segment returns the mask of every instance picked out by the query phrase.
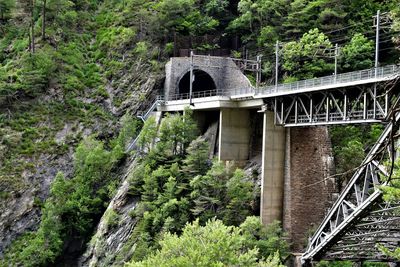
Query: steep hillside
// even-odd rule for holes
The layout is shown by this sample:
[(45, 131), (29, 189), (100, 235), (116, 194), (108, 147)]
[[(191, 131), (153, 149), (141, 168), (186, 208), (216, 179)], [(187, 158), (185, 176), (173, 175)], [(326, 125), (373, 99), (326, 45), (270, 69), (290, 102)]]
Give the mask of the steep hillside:
[[(117, 136), (120, 128), (122, 115), (128, 113), (134, 115), (138, 109), (146, 106), (152, 99), (161, 85), (162, 79), (160, 68), (151, 63), (147, 53), (158, 49), (155, 45), (147, 50), (140, 50), (135, 43), (135, 34), (133, 30), (106, 20), (111, 15), (106, 6), (99, 8), (96, 2), (79, 4), (67, 1), (61, 4), (54, 1), (48, 1), (46, 28), (45, 36), (38, 34), (42, 22), (39, 16), (41, 3), (37, 3), (34, 12), (35, 51), (29, 43), (30, 38), (26, 31), (29, 23), (22, 18), (28, 14), (17, 14), (26, 10), (23, 1), (16, 3), (2, 21), (1, 32), (5, 35), (1, 38), (0, 67), (0, 148), (0, 256), (15, 238), (29, 230), (37, 229), (43, 204), (49, 193), (50, 185), (59, 171), (69, 178), (74, 177), (73, 154), (80, 141), (85, 137), (94, 136), (108, 147), (110, 140)], [(135, 130), (127, 133), (127, 140), (135, 134)], [(12, 3), (6, 1), (0, 5)]]
[[(280, 41), (281, 63), (279, 69), (280, 82), (284, 82), (330, 74), (335, 70), (330, 52), (337, 43), (341, 48), (337, 69), (342, 72), (372, 67), (374, 63), (375, 35), (371, 19), (380, 8), (391, 21), (381, 33), (380, 46), (380, 64), (399, 63), (400, 6), (397, 0), (380, 1), (366, 0), (173, 0), (0, 0), (0, 266), (74, 266), (79, 265), (102, 266), (122, 266), (123, 262), (144, 260), (159, 247), (165, 232), (181, 234), (186, 223), (199, 219), (202, 226), (213, 216), (229, 225), (240, 226), (248, 216), (257, 215), (257, 171), (245, 173), (211, 161), (205, 148), (196, 143), (199, 133), (193, 129), (193, 136), (179, 136), (172, 145), (169, 140), (176, 130), (182, 130), (182, 116), (172, 116), (165, 123), (164, 132), (157, 133), (157, 126), (136, 119), (137, 112), (148, 107), (163, 87), (165, 63), (169, 57), (193, 49), (200, 53), (218, 53), (235, 48), (230, 54), (235, 57), (251, 57), (263, 53), (263, 84), (271, 84), (274, 80), (275, 42)], [(338, 172), (346, 172), (362, 160), (364, 152), (377, 136), (380, 127), (331, 128)], [(243, 251), (259, 249), (258, 261), (280, 249), (278, 260), (286, 257), (287, 247), (279, 226), (275, 225), (272, 230), (248, 222), (243, 227), (258, 229), (250, 235)], [(142, 154), (125, 152), (126, 144), (141, 131)], [(183, 118), (186, 125), (191, 118)], [(344, 184), (348, 176), (338, 182)], [(153, 138), (161, 141), (154, 145)]]

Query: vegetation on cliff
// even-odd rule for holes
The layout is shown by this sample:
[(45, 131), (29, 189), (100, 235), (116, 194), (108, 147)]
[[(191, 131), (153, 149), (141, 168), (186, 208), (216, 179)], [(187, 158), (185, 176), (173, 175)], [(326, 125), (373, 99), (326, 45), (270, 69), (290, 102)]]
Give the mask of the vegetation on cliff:
[[(78, 242), (81, 250), (90, 239), (97, 223), (120, 181), (116, 174), (124, 165), (126, 141), (138, 134), (141, 125), (132, 118), (162, 83), (163, 64), (174, 52), (174, 41), (180, 38), (210, 35), (240, 38), (240, 48), (232, 53), (236, 57), (263, 53), (263, 83), (273, 83), (274, 48), (276, 41), (280, 41), (281, 64), (278, 71), (282, 83), (331, 74), (334, 69), (332, 57), (326, 53), (339, 43), (341, 50), (338, 60), (338, 72), (349, 71), (372, 67), (374, 56), (374, 29), (370, 20), (378, 9), (389, 12), (393, 23), (381, 37), (381, 65), (399, 61), (400, 8), (397, 0), (378, 1), (368, 0), (125, 0), (0, 0), (0, 212), (5, 211), (10, 200), (31, 199), (21, 216), (34, 213), (41, 223), (13, 231), (10, 225), (17, 222), (1, 218), (4, 228), (13, 244), (4, 243), (7, 248), (0, 265), (48, 266), (62, 259), (64, 253)], [(167, 267), (176, 263), (168, 255), (178, 252), (170, 246), (184, 246), (194, 235), (210, 239), (224, 232), (228, 236), (223, 251), (236, 257), (217, 262), (213, 244), (206, 250), (215, 254), (204, 255), (203, 262), (219, 264), (237, 264), (246, 262), (250, 265), (274, 266), (287, 256), (287, 245), (278, 224), (265, 229), (254, 220), (259, 193), (255, 178), (247, 175), (241, 170), (208, 159), (208, 147), (199, 136), (188, 111), (183, 115), (166, 116), (158, 130), (154, 119), (147, 120), (139, 136), (138, 144), (143, 154), (139, 165), (130, 177), (130, 196), (140, 198), (139, 206), (130, 214), (139, 221), (128, 242), (114, 259), (116, 265), (121, 265), (128, 254), (133, 266), (164, 262)], [(379, 134), (380, 126), (362, 127), (349, 126), (331, 128), (337, 172), (345, 174), (338, 183), (343, 184)], [(203, 42), (190, 48), (201, 50), (218, 49), (218, 44), (204, 37)], [(386, 198), (399, 198), (397, 179), (393, 179), (393, 187), (385, 188)], [(118, 214), (110, 212), (107, 216), (110, 227), (118, 221)], [(196, 243), (192, 253), (204, 254), (204, 248)], [(53, 168), (61, 172), (54, 176)], [(188, 259), (181, 257), (181, 263)]]

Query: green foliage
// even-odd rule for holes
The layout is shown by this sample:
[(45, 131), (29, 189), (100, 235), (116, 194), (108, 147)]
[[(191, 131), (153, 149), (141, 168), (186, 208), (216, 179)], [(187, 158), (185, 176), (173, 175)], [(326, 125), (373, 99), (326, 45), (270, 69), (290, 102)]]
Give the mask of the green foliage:
[(193, 199), (194, 205), (192, 212), (203, 223), (214, 217), (221, 218), (226, 202), (224, 197), (226, 194), (226, 183), (232, 176), (232, 172), (231, 168), (225, 168), (222, 162), (215, 162), (210, 170), (208, 171), (206, 175), (194, 177), (190, 182), (190, 186), (192, 190), (191, 197)]
[[(400, 30), (400, 8), (398, 5), (391, 10), (391, 16), (393, 20), (392, 27), (392, 31), (397, 32), (399, 32)], [(393, 40), (396, 44), (397, 49), (400, 50), (400, 35), (398, 34), (393, 37)]]
[[(40, 224), (38, 230), (30, 235), (22, 237), (8, 252), (5, 256), (5, 260), (17, 264), (22, 264), (25, 266), (41, 266), (53, 263), (61, 253), (67, 240), (76, 239), (80, 239), (87, 240), (94, 226), (93, 222), (94, 218), (98, 217), (104, 210), (104, 205), (108, 199), (107, 186), (110, 182), (112, 168), (120, 159), (121, 155), (118, 149), (110, 151), (105, 150), (102, 143), (92, 138), (88, 138), (81, 143), (77, 148), (74, 157), (74, 164), (75, 170), (73, 179), (65, 179), (63, 173), (58, 173), (50, 188), (50, 196), (46, 201), (42, 210), (42, 215)], [(117, 219), (115, 214), (110, 213), (109, 218), (110, 226), (114, 225)], [(21, 251), (15, 251), (15, 246)]]
[(232, 167), (225, 168), (222, 162), (215, 162), (209, 171), (204, 176), (198, 175), (191, 180), (190, 185), (192, 190), (191, 194), (194, 204), (192, 211), (195, 216), (203, 223), (214, 217), (222, 219), (226, 223), (232, 225), (238, 225), (245, 220), (247, 216), (251, 215), (252, 205), (252, 201), (256, 198), (258, 193), (254, 188), (254, 184), (245, 177), (244, 171), (237, 169), (233, 172)]
[(141, 122), (137, 119), (133, 118), (130, 114), (125, 114), (121, 119), (121, 126), (120, 131), (117, 138), (113, 140), (112, 144), (114, 147), (118, 145), (123, 149), (125, 149), (125, 148), (134, 137), (138, 135), (139, 129), (140, 125), (141, 127)]
[[(130, 194), (141, 199), (141, 203), (130, 215), (138, 218), (139, 222), (130, 240), (137, 240), (132, 259), (137, 262), (144, 259), (158, 248), (158, 242), (166, 232), (179, 234), (186, 223), (197, 217), (202, 224), (214, 217), (222, 219), (226, 225), (240, 225), (248, 216), (253, 214), (253, 204), (259, 193), (256, 189), (255, 182), (248, 178), (242, 170), (224, 166), (221, 162), (215, 162), (212, 166), (209, 159), (210, 147), (202, 137), (195, 139), (196, 125), (191, 117), (191, 112), (187, 109), (183, 115), (176, 114), (167, 116), (162, 120), (159, 132), (155, 131), (155, 126), (148, 127), (157, 135), (152, 134), (148, 140), (158, 140), (154, 148), (150, 149), (140, 164), (130, 176)], [(154, 125), (154, 122), (146, 122), (140, 135), (147, 136), (148, 125)]]
[(353, 263), (349, 261), (319, 261), (316, 266), (319, 267), (352, 267), (353, 265)]
[(136, 44), (136, 49), (135, 47), (134, 52), (140, 56), (141, 57), (145, 56), (148, 52), (148, 45), (145, 41), (141, 41)]
[(162, 120), (159, 131), (160, 132), (159, 137), (160, 141), (157, 143), (157, 151), (165, 155), (178, 155), (183, 156), (187, 147), (190, 143), (196, 136), (197, 132), (197, 126), (195, 122), (192, 117), (192, 111), (189, 109), (185, 109), (183, 115), (174, 114), (174, 115), (169, 114)]
[(280, 255), (278, 251), (277, 251), (273, 254), (269, 255), (267, 259), (264, 261), (259, 262), (259, 266), (262, 267), (285, 267), (285, 265), (281, 263)]
[(148, 151), (151, 149), (152, 142), (153, 142), (157, 135), (157, 127), (156, 120), (154, 116), (151, 116), (146, 120), (140, 133), (137, 142), (138, 146), (143, 150)]
[(197, 175), (205, 175), (210, 166), (209, 153), (209, 149), (210, 151), (209, 144), (202, 138), (200, 137), (192, 141), (192, 142), (187, 149), (187, 155), (183, 162), (183, 166), (182, 171), (186, 177), (194, 177)]
[(347, 14), (344, 1), (338, 0), (333, 1), (329, 0), (317, 0), (313, 1), (299, 0), (295, 0), (290, 3), (290, 9), (288, 13), (287, 19), (284, 24), (287, 34), (292, 37), (299, 37), (303, 33), (315, 28), (319, 28), (325, 31), (334, 30), (343, 27), (344, 18), (345, 18)]
[(339, 189), (351, 178), (356, 168), (359, 167), (365, 157), (367, 151), (376, 141), (382, 132), (383, 128), (382, 125), (373, 125), (369, 126), (335, 126), (330, 128), (330, 132), (336, 169), (336, 173), (339, 174), (338, 181)]
[(300, 79), (306, 79), (321, 76), (328, 73), (333, 70), (332, 65), (327, 63), (324, 59), (320, 58), (318, 54), (323, 51), (320, 49), (331, 48), (332, 45), (326, 36), (317, 29), (313, 29), (303, 35), (299, 42), (290, 42), (286, 44), (283, 50), (283, 59), (284, 61), (283, 66), (284, 70), (288, 71), (290, 75)]
[[(392, 178), (387, 186), (383, 186), (381, 189), (383, 192), (383, 197), (385, 201), (390, 202), (394, 202), (399, 200), (400, 198), (400, 159), (398, 158), (397, 158), (394, 163), (393, 168)], [(391, 164), (387, 166), (390, 170), (392, 168)]]
[(96, 35), (98, 45), (104, 50), (107, 51), (111, 51), (114, 49), (119, 49), (124, 47), (131, 42), (132, 38), (136, 35), (135, 31), (131, 28), (120, 26), (116, 26), (118, 27), (111, 27), (103, 28), (99, 30), (97, 36)]
[(358, 70), (370, 68), (373, 66), (374, 45), (373, 41), (368, 40), (366, 37), (361, 34), (355, 34), (351, 40), (342, 50), (341, 59), (342, 69), (345, 71)]
[(107, 224), (108, 229), (110, 229), (117, 226), (119, 221), (119, 215), (112, 209), (107, 209), (104, 215), (104, 219), (106, 226)]
[(207, 1), (206, 1), (204, 9), (205, 13), (211, 16), (217, 16), (215, 17), (223, 16), (225, 15), (226, 9), (229, 5), (229, 1), (227, 0), (209, 0)]
[[(377, 246), (384, 254), (390, 257), (395, 259), (400, 260), (400, 248), (396, 248), (395, 250), (391, 250), (382, 245), (378, 243)], [(400, 195), (397, 195), (396, 198), (396, 200), (400, 199)], [(400, 190), (400, 189), (396, 188), (399, 190)], [(390, 192), (389, 194), (391, 194)]]
[[(35, 172), (37, 159), (43, 154), (50, 155), (63, 154), (81, 139), (81, 127), (85, 129), (115, 124), (116, 119), (102, 108), (105, 98), (110, 98), (115, 106), (125, 108), (123, 101), (138, 88), (151, 70), (156, 71), (162, 70), (162, 61), (173, 52), (173, 33), (193, 36), (207, 34), (240, 36), (250, 51), (259, 46), (264, 53), (264, 76), (272, 76), (270, 56), (277, 38), (293, 40), (311, 29), (318, 28), (326, 34), (313, 30), (306, 34), (297, 44), (289, 43), (288, 51), (284, 51), (284, 71), (288, 81), (333, 73), (333, 67), (318, 56), (318, 45), (330, 47), (327, 36), (334, 40), (355, 36), (349, 43), (345, 40), (341, 64), (345, 71), (370, 66), (372, 43), (356, 33), (363, 32), (369, 37), (371, 29), (369, 21), (378, 9), (391, 12), (393, 19), (393, 33), (399, 30), (399, 12), (398, 1), (288, 0), (242, 0), (238, 1), (216, 0), (163, 0), (157, 1), (135, 0), (86, 0), (80, 1), (58, 0), (37, 0), (33, 12), (33, 32), (37, 52), (29, 53), (30, 11), (26, 1), (0, 0), (0, 105), (3, 109), (0, 118), (0, 198), (6, 199), (17, 195), (28, 186), (21, 178), (21, 172)], [(132, 215), (140, 220), (129, 244), (137, 244), (134, 257), (139, 260), (158, 247), (158, 242), (164, 232), (180, 233), (185, 223), (200, 215), (201, 222), (216, 216), (228, 224), (238, 225), (252, 212), (254, 200), (258, 194), (255, 184), (239, 170), (210, 163), (208, 145), (201, 139), (194, 140), (196, 136), (194, 124), (187, 111), (184, 115), (169, 116), (162, 124), (159, 133), (155, 122), (150, 119), (141, 134), (138, 143), (148, 155), (144, 156), (140, 165), (132, 174), (130, 193), (143, 201)], [(89, 237), (95, 220), (104, 210), (104, 204), (115, 191), (117, 181), (112, 181), (112, 168), (123, 157), (126, 144), (137, 134), (138, 122), (127, 116), (122, 121), (122, 127), (116, 140), (102, 144), (94, 142), (80, 146), (76, 153), (76, 170), (72, 179), (57, 177), (48, 200), (43, 204), (41, 224), (37, 232), (27, 234), (18, 239), (7, 254), (10, 264), (16, 262), (26, 266), (52, 263), (72, 235), (84, 242)], [(338, 171), (345, 171), (356, 166), (363, 157), (363, 153), (381, 131), (377, 126), (363, 130), (347, 129), (333, 134), (332, 140)], [(56, 142), (55, 134), (70, 124), (76, 133)], [(259, 243), (258, 249), (268, 248), (272, 263), (278, 256), (272, 256), (274, 245)], [(397, 197), (396, 185), (387, 189), (387, 195)], [(115, 225), (117, 216), (109, 213), (110, 226)], [(218, 48), (212, 42), (199, 47), (203, 49)], [(46, 26), (46, 36), (39, 38), (41, 26)], [(105, 89), (114, 88), (115, 95), (109, 95)], [(381, 58), (394, 58), (387, 51)], [(349, 28), (328, 33), (344, 26)], [(46, 21), (42, 16), (42, 11), (46, 11)], [(234, 10), (237, 2), (239, 11)]]
[[(355, 170), (354, 168), (358, 167), (361, 163), (365, 156), (363, 144), (357, 140), (350, 140), (345, 146), (340, 148), (335, 151), (335, 155), (337, 160), (337, 165), (338, 165), (336, 169), (337, 173), (344, 173), (348, 171), (351, 171), (344, 176), (350, 178)], [(348, 182), (348, 179), (344, 180)]]
[(242, 231), (242, 235), (245, 237), (246, 241), (245, 240), (246, 247), (253, 248), (258, 248), (261, 256), (272, 255), (276, 252), (279, 252), (279, 254), (282, 258), (286, 258), (289, 254), (289, 248), (288, 244), (286, 240), (286, 236), (281, 227), (279, 222), (275, 221), (267, 226), (263, 225), (259, 217), (251, 216), (246, 218), (244, 222), (240, 224), (240, 228)]
[[(154, 7), (157, 12), (157, 19), (162, 27), (167, 31), (173, 30), (185, 34), (196, 35), (200, 35), (213, 30), (219, 25), (219, 21), (201, 12), (196, 6), (198, 1), (192, 0), (163, 0), (158, 2)], [(213, 7), (211, 3), (210, 5), (206, 5), (207, 12), (213, 11)]]
[(241, 233), (241, 229), (233, 226), (225, 226), (220, 220), (211, 220), (207, 222), (205, 226), (200, 226), (199, 221), (197, 220), (190, 224), (186, 225), (181, 235), (166, 233), (160, 243), (161, 249), (141, 262), (132, 262), (126, 265), (130, 267), (138, 266), (236, 266), (264, 266), (283, 267), (279, 259), (279, 253), (272, 254), (268, 258), (266, 262), (257, 260), (259, 253), (257, 246), (253, 248), (246, 246), (246, 236)]
[(226, 194), (228, 201), (224, 215), (223, 221), (228, 222), (231, 224), (236, 225), (244, 221), (247, 216), (251, 215), (251, 211), (252, 209), (251, 204), (255, 197), (254, 188), (254, 184), (250, 181), (246, 180), (245, 174), (243, 170), (237, 169), (233, 174), (232, 178), (227, 181), (226, 186)]
[(0, 19), (1, 21), (9, 19), (11, 16), (11, 12), (12, 10), (15, 6), (15, 2), (12, 0), (0, 0)]
[(21, 63), (23, 67), (21, 68), (22, 75), (20, 80), (22, 89), (29, 95), (34, 96), (42, 92), (47, 86), (53, 72), (55, 70), (53, 58), (54, 56), (51, 50), (47, 49), (45, 50), (41, 50), (36, 53), (32, 55), (25, 55), (22, 59)]
[(230, 31), (236, 31), (243, 34), (242, 37), (242, 41), (248, 42), (252, 39), (257, 41), (260, 46), (267, 46), (273, 44), (277, 39), (282, 30), (281, 26), (287, 9), (287, 4), (285, 0), (272, 1), (272, 0), (264, 1), (266, 0), (241, 0), (238, 4), (238, 12), (241, 15), (232, 21), (229, 27)]

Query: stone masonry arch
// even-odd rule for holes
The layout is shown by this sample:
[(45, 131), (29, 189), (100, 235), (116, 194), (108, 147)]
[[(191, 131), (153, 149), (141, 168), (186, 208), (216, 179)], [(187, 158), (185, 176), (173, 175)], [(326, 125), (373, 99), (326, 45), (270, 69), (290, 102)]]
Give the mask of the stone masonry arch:
[[(203, 74), (203, 78), (207, 77), (206, 81), (203, 79), (206, 83), (205, 90), (201, 90), (201, 82), (199, 88), (196, 89), (199, 91), (204, 91), (210, 89), (225, 89), (250, 88), (251, 84), (247, 77), (239, 69), (232, 59), (220, 57), (206, 57), (202, 58), (195, 58), (194, 65), (195, 81), (199, 78), (199, 80)], [(180, 93), (180, 84), (182, 93), (188, 93), (188, 89), (182, 90), (184, 81), (190, 74), (190, 58), (186, 57), (174, 57), (167, 63), (165, 68), (166, 72), (166, 78), (164, 88), (164, 96), (168, 97)], [(213, 80), (213, 84), (209, 81)], [(190, 85), (188, 81), (186, 85)]]

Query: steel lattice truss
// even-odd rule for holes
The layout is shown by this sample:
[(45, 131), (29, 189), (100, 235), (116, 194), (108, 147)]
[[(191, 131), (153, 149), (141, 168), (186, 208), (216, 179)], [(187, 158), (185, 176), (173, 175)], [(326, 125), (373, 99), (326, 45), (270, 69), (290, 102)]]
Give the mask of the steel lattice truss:
[(384, 261), (391, 260), (378, 248), (377, 243), (386, 247), (392, 250), (396, 249), (399, 245), (400, 237), (400, 212), (399, 214), (400, 203), (383, 203), (379, 200), (369, 209), (367, 214), (359, 221), (350, 227), (330, 249), (326, 253), (324, 257), (326, 259), (355, 260), (366, 259), (371, 260)]
[(288, 126), (303, 126), (318, 125), (379, 122), (387, 116), (390, 95), (386, 93), (383, 83), (378, 85), (369, 85), (347, 88), (338, 88), (334, 90), (313, 92), (279, 97), (275, 98), (272, 105), (275, 115), (275, 123), (279, 125)]
[(303, 255), (302, 260), (308, 262), (321, 259), (376, 260), (392, 260), (382, 254), (375, 244), (379, 243), (391, 250), (400, 246), (400, 203), (385, 203), (382, 199), (381, 186), (387, 185), (390, 174), (390, 163), (394, 156), (394, 133), (398, 132), (400, 120), (400, 112), (397, 112), (385, 129), (376, 143), (339, 197), (310, 241), (306, 251)]

